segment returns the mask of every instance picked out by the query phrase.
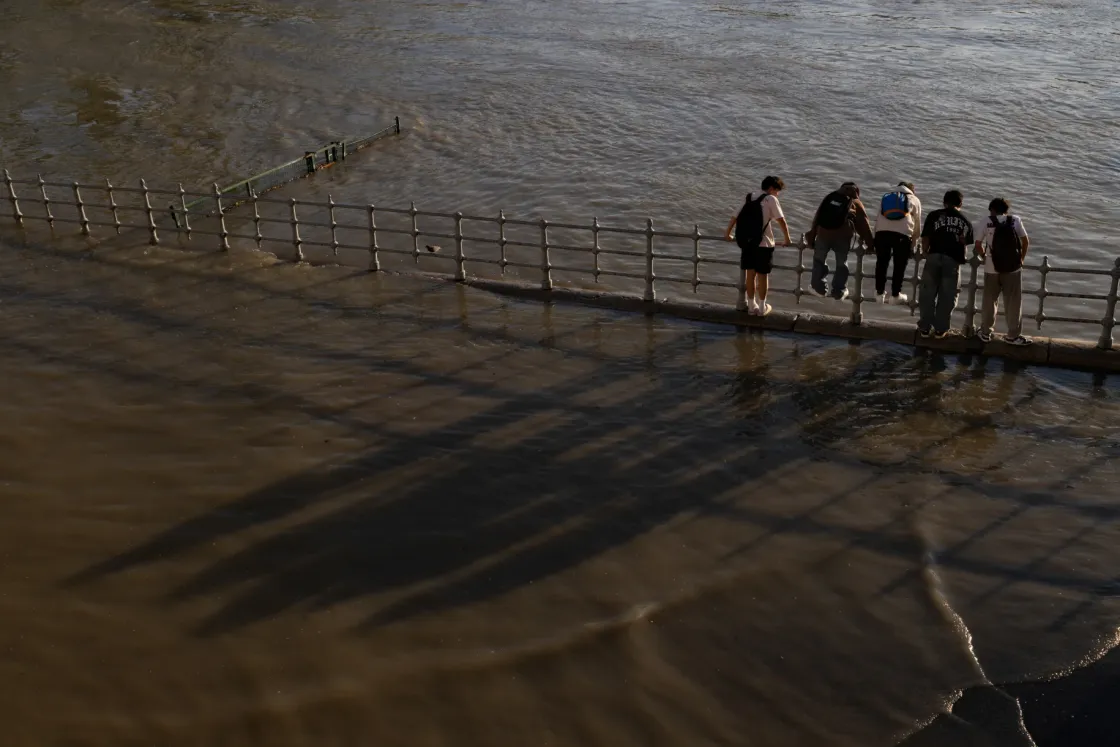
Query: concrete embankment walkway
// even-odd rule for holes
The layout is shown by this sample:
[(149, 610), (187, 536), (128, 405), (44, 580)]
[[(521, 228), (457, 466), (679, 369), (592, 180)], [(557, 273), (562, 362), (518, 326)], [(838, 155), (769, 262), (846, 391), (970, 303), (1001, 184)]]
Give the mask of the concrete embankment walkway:
[(776, 310), (764, 317), (751, 315), (730, 305), (672, 300), (645, 301), (640, 295), (620, 292), (604, 292), (573, 288), (555, 288), (548, 290), (526, 283), (478, 278), (470, 278), (463, 282), (467, 285), (507, 296), (542, 301), (573, 303), (623, 311), (657, 314), (698, 321), (780, 332), (830, 336), (856, 340), (883, 340), (951, 354), (983, 355), (1028, 363), (1109, 373), (1120, 372), (1120, 351), (1100, 349), (1092, 342), (1036, 336), (1031, 346), (1011, 346), (996, 337), (989, 343), (955, 333), (943, 339), (921, 338), (913, 323), (870, 320), (855, 325), (847, 318), (816, 313)]

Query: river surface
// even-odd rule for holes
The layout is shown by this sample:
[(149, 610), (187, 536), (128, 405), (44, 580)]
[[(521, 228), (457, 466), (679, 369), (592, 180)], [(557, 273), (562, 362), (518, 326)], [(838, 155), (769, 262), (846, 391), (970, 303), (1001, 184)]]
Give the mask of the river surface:
[[(506, 299), (432, 279), (290, 264), (242, 246), (220, 255), (198, 243), (150, 248), (137, 233), (91, 245), (0, 224), (0, 743), (17, 747), (304, 747), (308, 745), (867, 745), (1027, 747), (1117, 744), (1117, 722), (1083, 719), (1086, 701), (1034, 684), (1061, 676), (1068, 695), (1119, 683), (1120, 566), (1120, 389), (1108, 378), (867, 344), (767, 334)], [(377, 130), (399, 114), (406, 129), (330, 175), (283, 193), (519, 216), (720, 225), (764, 173), (782, 174), (795, 231), (824, 192), (847, 177), (877, 191), (905, 176), (932, 205), (945, 187), (961, 186), (973, 216), (998, 191), (1020, 206), (1039, 252), (1098, 267), (1116, 253), (1120, 16), (1116, 2), (492, 2), (8, 1), (0, 34), (0, 162), (18, 175), (200, 185), (242, 177), (335, 137)]]

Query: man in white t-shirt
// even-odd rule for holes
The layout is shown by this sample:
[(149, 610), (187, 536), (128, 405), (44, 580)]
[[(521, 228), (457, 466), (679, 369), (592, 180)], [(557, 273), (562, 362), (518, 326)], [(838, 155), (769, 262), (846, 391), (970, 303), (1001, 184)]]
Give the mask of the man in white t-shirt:
[(986, 343), (991, 341), (1000, 295), (1004, 298), (1007, 329), (1006, 342), (1013, 345), (1030, 345), (1032, 340), (1022, 335), (1022, 265), (1029, 247), (1029, 240), (1021, 219), (1011, 214), (1009, 201), (997, 197), (989, 203), (990, 214), (981, 228), (975, 246), (977, 254), (984, 257), (984, 288), (981, 325), (977, 335), (980, 340)]
[(772, 270), (775, 242), (772, 226), (776, 222), (784, 233), (784, 246), (790, 246), (792, 242), (784, 215), (777, 196), (784, 188), (784, 182), (777, 176), (767, 176), (761, 183), (762, 193), (756, 198), (749, 194), (739, 214), (730, 220), (724, 238), (731, 242), (733, 229), (735, 239), (741, 250), (740, 268), (745, 274), (745, 300), (749, 314), (765, 316), (773, 310), (767, 302), (768, 288), (768, 276)]

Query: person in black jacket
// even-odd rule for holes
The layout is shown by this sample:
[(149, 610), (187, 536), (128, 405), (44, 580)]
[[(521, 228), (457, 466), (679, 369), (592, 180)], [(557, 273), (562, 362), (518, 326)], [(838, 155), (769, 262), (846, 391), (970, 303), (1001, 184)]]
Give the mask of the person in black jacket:
[(960, 283), (960, 267), (965, 261), (965, 249), (974, 242), (973, 228), (969, 220), (960, 210), (963, 204), (963, 194), (958, 190), (950, 190), (944, 194), (943, 208), (932, 212), (926, 218), (921, 236), (922, 248), (927, 257), (921, 280), (919, 300), (920, 314), (917, 330), (922, 337), (942, 338), (948, 334), (952, 312), (956, 305)]

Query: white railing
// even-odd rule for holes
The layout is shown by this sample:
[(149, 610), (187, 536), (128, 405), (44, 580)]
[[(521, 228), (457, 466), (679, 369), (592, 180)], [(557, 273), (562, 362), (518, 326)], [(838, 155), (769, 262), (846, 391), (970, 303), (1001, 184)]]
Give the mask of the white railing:
[[(551, 290), (556, 273), (601, 283), (613, 279), (636, 281), (645, 301), (653, 301), (663, 283), (683, 285), (695, 293), (706, 286), (736, 290), (736, 308), (745, 309), (743, 273), (738, 270), (738, 249), (724, 240), (723, 232), (703, 232), (698, 224), (686, 232), (659, 230), (650, 218), (641, 229), (604, 225), (595, 217), (587, 224), (520, 219), (431, 211), (358, 204), (261, 197), (250, 179), (243, 183), (245, 194), (233, 197), (215, 185), (210, 193), (150, 188), (142, 178), (132, 187), (97, 184), (14, 179), (4, 170), (4, 184), (12, 218), (20, 227), (28, 220), (77, 225), (82, 235), (90, 236), (95, 228), (132, 229), (146, 232), (149, 243), (158, 244), (164, 231), (190, 241), (196, 235), (216, 237), (218, 249), (229, 250), (231, 239), (248, 240), (279, 255), (289, 249), (295, 260), (304, 261), (310, 248), (322, 248), (338, 258), (340, 250), (365, 252), (370, 271), (380, 271), (388, 257), (453, 263), (449, 276), (466, 281), (475, 265), (494, 266), (503, 277), (510, 270), (537, 275), (541, 289)], [(1037, 308), (1026, 315), (1041, 329), (1046, 322), (1098, 326), (1097, 348), (1111, 351), (1120, 273), (1120, 257), (1107, 268), (1059, 267), (1044, 255), (1040, 263), (1023, 267), (1035, 285), (1024, 282), (1023, 296), (1037, 298)], [(964, 268), (961, 333), (974, 334), (981, 295), (981, 259), (972, 255)], [(797, 302), (812, 292), (803, 286), (812, 252), (802, 237), (796, 247), (797, 265), (775, 262), (775, 277), (795, 277), (794, 287), (772, 286), (771, 293), (792, 295)], [(865, 260), (876, 252), (857, 241), (852, 279), (856, 289), (864, 289)], [(876, 299), (858, 291), (849, 298), (851, 324), (863, 323), (865, 306)], [(917, 307), (921, 259), (915, 259), (909, 279), (911, 316)], [(1047, 313), (1048, 299), (1080, 301), (1073, 313)], [(1081, 286), (1100, 282), (1097, 292), (1051, 286), (1060, 278), (1079, 278)], [(453, 241), (453, 252), (423, 252), (421, 239)], [(230, 228), (230, 208), (235, 199), (252, 211)], [(1103, 304), (1101, 316), (1076, 315), (1091, 303)], [(658, 269), (666, 263), (686, 267), (684, 273), (671, 274)], [(140, 213), (140, 223), (122, 219), (122, 213)], [(153, 199), (168, 202), (166, 211), (153, 207)], [(103, 194), (103, 201), (87, 201), (92, 194)], [(498, 251), (475, 252), (484, 246)], [(428, 226), (442, 221), (442, 230)]]

